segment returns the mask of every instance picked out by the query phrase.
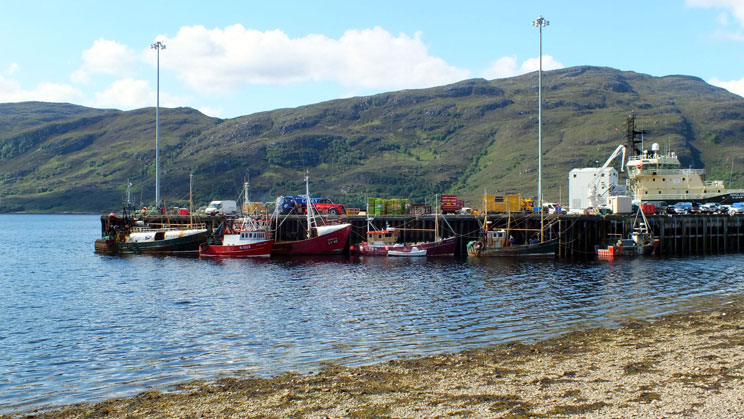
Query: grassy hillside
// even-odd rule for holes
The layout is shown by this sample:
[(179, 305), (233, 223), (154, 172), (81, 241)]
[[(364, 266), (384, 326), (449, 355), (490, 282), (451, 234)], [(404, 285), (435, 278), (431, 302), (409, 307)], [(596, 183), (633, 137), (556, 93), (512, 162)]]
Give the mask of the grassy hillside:
[[(188, 195), (188, 174), (193, 173), (198, 204), (211, 200), (236, 198), (243, 180), (249, 175), (253, 200), (270, 200), (278, 195), (302, 193), (303, 172), (310, 172), (312, 193), (361, 207), (365, 195), (384, 197), (409, 197), (417, 201), (431, 200), (436, 193), (458, 193), (477, 205), (481, 193), (521, 192), (527, 195), (537, 195), (537, 74), (533, 74), (491, 81), (473, 79), (442, 87), (395, 92), (265, 112), (228, 120), (212, 119), (190, 109), (161, 110), (161, 193), (169, 203), (184, 203)], [(625, 117), (635, 110), (637, 127), (648, 131), (646, 140), (678, 152), (684, 165), (707, 169), (709, 179), (729, 180), (731, 167), (727, 157), (744, 156), (744, 99), (690, 76), (655, 77), (607, 68), (577, 67), (543, 73), (543, 187), (545, 200), (567, 199), (567, 173), (573, 168), (601, 164), (624, 138)], [(154, 108), (128, 112), (96, 110), (68, 105), (28, 103), (11, 112), (0, 106), (0, 152), (0, 210), (51, 211), (105, 211), (119, 207), (129, 178), (136, 199), (151, 202), (154, 198)], [(744, 187), (744, 157), (734, 161), (733, 186)]]

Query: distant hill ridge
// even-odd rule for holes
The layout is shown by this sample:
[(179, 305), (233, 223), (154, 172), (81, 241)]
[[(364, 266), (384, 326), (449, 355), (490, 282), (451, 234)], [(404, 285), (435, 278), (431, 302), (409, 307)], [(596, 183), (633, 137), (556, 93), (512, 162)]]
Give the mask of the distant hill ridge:
[[(249, 176), (253, 200), (273, 200), (277, 195), (302, 193), (304, 171), (310, 172), (311, 193), (362, 207), (366, 196), (411, 198), (415, 201), (433, 200), (435, 193), (458, 193), (478, 207), (481, 193), (521, 192), (531, 197), (537, 193), (537, 73), (510, 78), (493, 80), (473, 79), (444, 86), (336, 100), (289, 109), (279, 109), (226, 120), (208, 117), (191, 108), (161, 109), (161, 192), (168, 205), (184, 205), (188, 197), (189, 172), (194, 174), (196, 203), (203, 205), (211, 199), (235, 199), (245, 178)], [(568, 171), (604, 161), (623, 137), (625, 117), (635, 110), (638, 127), (648, 131), (646, 140), (678, 152), (684, 165), (706, 169), (709, 179), (733, 180), (733, 186), (744, 187), (744, 159), (735, 160), (744, 154), (744, 99), (689, 75), (657, 77), (602, 67), (583, 66), (543, 72), (543, 188), (546, 201), (566, 200)], [(154, 107), (128, 111), (94, 109), (70, 104), (29, 102), (0, 104), (0, 211), (107, 211), (119, 208), (129, 181), (136, 201), (148, 204), (154, 200)]]

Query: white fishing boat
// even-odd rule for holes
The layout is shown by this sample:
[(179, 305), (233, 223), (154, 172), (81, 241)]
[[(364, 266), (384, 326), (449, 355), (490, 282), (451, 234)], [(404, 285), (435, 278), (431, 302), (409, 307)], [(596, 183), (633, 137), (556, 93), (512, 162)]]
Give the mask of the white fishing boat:
[(404, 250), (388, 250), (387, 253), (388, 256), (403, 257), (421, 257), (427, 255), (427, 249), (420, 249), (414, 246), (412, 248)]

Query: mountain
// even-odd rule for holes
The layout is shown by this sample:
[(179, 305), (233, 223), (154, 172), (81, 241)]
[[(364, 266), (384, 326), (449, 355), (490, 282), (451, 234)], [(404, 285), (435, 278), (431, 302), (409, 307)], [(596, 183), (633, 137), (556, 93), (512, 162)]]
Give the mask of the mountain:
[[(188, 198), (189, 173), (194, 173), (194, 194), (200, 206), (212, 199), (235, 199), (245, 178), (249, 176), (252, 199), (268, 201), (279, 195), (303, 193), (303, 173), (309, 171), (312, 195), (321, 195), (355, 206), (363, 206), (365, 196), (410, 198), (415, 202), (431, 201), (437, 193), (458, 193), (478, 207), (483, 190), (493, 193), (518, 192), (534, 197), (537, 191), (537, 73), (495, 80), (472, 79), (445, 86), (337, 100), (290, 109), (280, 109), (227, 120), (213, 119), (189, 108), (161, 109), (161, 194), (169, 205), (184, 205)], [(744, 154), (744, 99), (691, 76), (657, 77), (609, 68), (583, 66), (543, 72), (543, 192), (546, 200), (566, 199), (569, 170), (602, 163), (624, 138), (626, 116), (635, 111), (637, 128), (647, 130), (645, 140), (676, 151), (684, 165), (706, 169), (709, 179), (733, 180), (733, 187), (744, 187), (744, 159), (733, 159)], [(154, 201), (154, 108), (124, 112), (36, 102), (0, 105), (0, 211), (107, 211), (119, 208), (129, 179), (136, 201)]]

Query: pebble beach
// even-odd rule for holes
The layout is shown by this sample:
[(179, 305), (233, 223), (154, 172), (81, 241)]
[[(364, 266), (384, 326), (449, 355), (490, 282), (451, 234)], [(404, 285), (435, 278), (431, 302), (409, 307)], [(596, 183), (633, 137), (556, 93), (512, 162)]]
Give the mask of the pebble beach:
[(544, 418), (567, 417), (598, 418), (665, 418), (669, 417), (744, 418), (744, 298), (728, 297), (699, 309), (647, 320), (629, 320), (618, 327), (578, 331), (535, 343), (510, 343), (456, 353), (399, 360), (359, 367), (328, 366), (320, 371), (307, 374), (288, 373), (272, 378), (248, 378), (238, 377), (183, 383), (165, 392), (151, 391), (129, 398), (74, 405), (51, 411), (18, 412), (12, 416), (52, 418), (115, 417), (142, 418), (204, 417), (255, 418), (452, 418)]

